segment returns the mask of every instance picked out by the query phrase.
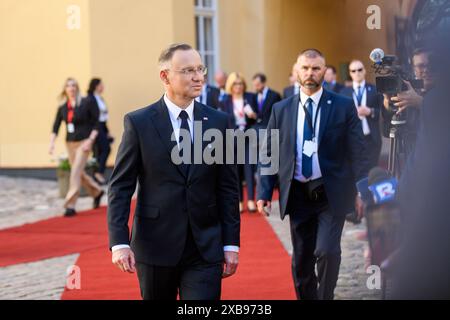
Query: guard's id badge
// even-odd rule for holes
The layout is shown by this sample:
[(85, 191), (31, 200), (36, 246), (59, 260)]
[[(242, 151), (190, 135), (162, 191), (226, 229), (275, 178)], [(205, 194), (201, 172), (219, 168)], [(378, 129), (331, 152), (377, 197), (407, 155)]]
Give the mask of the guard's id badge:
[(75, 129), (74, 124), (72, 123), (68, 123), (67, 125), (67, 129), (68, 133), (74, 133)]
[(308, 157), (310, 157), (315, 153), (317, 152), (317, 143), (309, 140), (304, 142), (303, 150), (303, 154), (304, 154)]

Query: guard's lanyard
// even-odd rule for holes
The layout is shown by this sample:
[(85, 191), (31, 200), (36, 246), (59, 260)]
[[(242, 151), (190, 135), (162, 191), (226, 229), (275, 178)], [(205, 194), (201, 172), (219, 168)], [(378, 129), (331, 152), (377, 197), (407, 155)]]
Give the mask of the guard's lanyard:
[(315, 130), (319, 113), (320, 107), (320, 102), (317, 108), (314, 120), (314, 125), (312, 122), (312, 115), (310, 115), (307, 109), (303, 103), (302, 106), (305, 113), (305, 117), (309, 126), (312, 131), (312, 137), (314, 141), (315, 139)]

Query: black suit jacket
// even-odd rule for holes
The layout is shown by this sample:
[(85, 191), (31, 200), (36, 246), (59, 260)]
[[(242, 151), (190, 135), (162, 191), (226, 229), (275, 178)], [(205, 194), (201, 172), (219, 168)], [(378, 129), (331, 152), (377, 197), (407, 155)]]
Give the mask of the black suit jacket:
[[(74, 125), (75, 130), (72, 133), (66, 132), (66, 141), (80, 141), (88, 138), (93, 130), (99, 130), (98, 122), (99, 116), (99, 111), (98, 106), (89, 103), (88, 99), (83, 98), (80, 104), (73, 109), (74, 110), (72, 122)], [(68, 122), (68, 108), (67, 101), (58, 108), (53, 125), (52, 132), (57, 135), (62, 122)]]
[[(337, 215), (344, 215), (353, 210), (356, 193), (356, 182), (367, 176), (368, 166), (367, 159), (363, 152), (364, 146), (361, 124), (356, 112), (353, 101), (343, 96), (324, 90), (319, 103), (321, 112), (320, 119), (320, 125), (318, 141), (319, 145), (318, 151), (319, 161), (325, 188), (332, 212)], [(295, 95), (274, 105), (267, 129), (269, 138), (263, 144), (262, 155), (271, 155), (272, 148), (270, 142), (273, 129), (279, 129), (279, 168), (278, 173), (280, 193), (280, 214), (282, 219), (288, 214), (286, 210), (292, 181), (294, 177), (296, 157), (297, 121), (300, 95)], [(271, 200), (276, 179), (276, 175), (261, 175), (258, 187), (258, 199)], [(269, 167), (265, 163), (260, 163), (262, 168)]]
[(212, 107), (216, 109), (218, 109), (220, 105), (219, 96), (220, 98), (220, 89), (217, 88), (213, 86), (207, 85), (206, 89), (207, 97), (206, 101), (206, 105)]
[[(237, 169), (235, 165), (221, 164), (190, 164), (189, 175), (185, 177), (182, 169), (171, 161), (171, 151), (176, 147), (176, 142), (170, 140), (173, 130), (167, 107), (162, 99), (153, 105), (127, 114), (124, 119), (124, 131), (109, 186), (108, 209), (109, 247), (120, 244), (131, 244), (137, 262), (160, 266), (176, 266), (182, 255), (189, 225), (200, 253), (205, 260), (211, 263), (223, 261), (223, 245), (240, 245), (240, 224)], [(227, 115), (214, 109), (195, 102), (194, 107), (194, 121), (201, 121), (203, 131), (212, 128), (220, 130), (224, 135), (227, 128)], [(131, 198), (136, 188), (138, 181), (137, 201), (132, 231), (131, 242), (128, 225)], [(194, 137), (202, 137), (202, 132), (194, 131)], [(208, 147), (208, 142), (202, 142), (202, 148)]]
[(261, 110), (259, 110), (259, 105), (258, 108), (258, 113), (257, 111), (258, 116), (257, 121), (258, 127), (262, 128), (266, 128), (268, 124), (270, 117), (273, 105), (278, 102), (281, 101), (281, 96), (276, 92), (270, 89), (269, 88)]
[[(380, 114), (383, 107), (383, 96), (377, 92), (376, 88), (374, 85), (366, 83), (367, 100), (366, 103), (369, 108), (373, 108), (374, 112), (373, 116), (366, 117), (370, 130), (370, 135), (374, 144), (377, 148), (381, 148), (382, 140), (381, 141), (380, 122)], [(346, 96), (353, 100), (353, 87), (344, 87), (339, 93)]]

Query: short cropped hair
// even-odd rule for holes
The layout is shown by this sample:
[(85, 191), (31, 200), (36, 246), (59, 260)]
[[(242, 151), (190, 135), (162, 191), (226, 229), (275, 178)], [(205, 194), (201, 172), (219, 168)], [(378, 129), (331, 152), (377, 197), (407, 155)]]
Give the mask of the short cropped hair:
[(332, 65), (328, 65), (327, 64), (326, 69), (330, 69), (334, 72), (332, 73), (335, 74), (337, 73), (337, 69)]
[(309, 48), (302, 51), (301, 51), (298, 57), (305, 56), (309, 58), (314, 58), (321, 57), (325, 59), (324, 54), (323, 56), (322, 52), (317, 49), (313, 48)]
[(193, 50), (192, 46), (188, 44), (182, 43), (174, 43), (176, 44), (172, 44), (167, 48), (162, 51), (159, 57), (158, 62), (159, 66), (161, 70), (167, 68), (167, 64), (171, 61), (173, 56), (175, 52), (180, 50), (182, 51), (186, 51)]
[(252, 79), (255, 80), (255, 79), (259, 79), (261, 82), (261, 83), (265, 84), (267, 82), (267, 78), (265, 74), (261, 73), (256, 73), (253, 77)]

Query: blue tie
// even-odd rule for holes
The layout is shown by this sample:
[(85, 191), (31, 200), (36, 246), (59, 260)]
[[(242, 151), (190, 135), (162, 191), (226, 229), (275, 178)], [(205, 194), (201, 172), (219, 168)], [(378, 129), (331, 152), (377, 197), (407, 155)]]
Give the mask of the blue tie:
[[(309, 179), (312, 175), (312, 156), (310, 157), (306, 156), (302, 151), (302, 175), (307, 179)], [(305, 141), (311, 141), (313, 136), (312, 128), (311, 130), (309, 123), (308, 125), (307, 115), (305, 114), (304, 128), (303, 137), (303, 146)], [(313, 102), (311, 98), (308, 98), (307, 102), (307, 110), (310, 116), (311, 121), (313, 126)]]
[(363, 88), (360, 86), (358, 86), (357, 98), (358, 106), (358, 107), (361, 106), (362, 102), (363, 94)]

